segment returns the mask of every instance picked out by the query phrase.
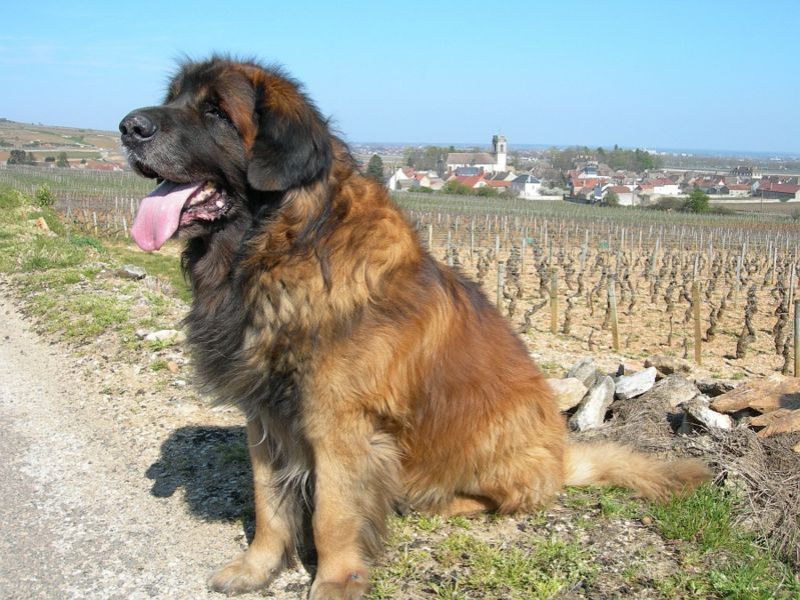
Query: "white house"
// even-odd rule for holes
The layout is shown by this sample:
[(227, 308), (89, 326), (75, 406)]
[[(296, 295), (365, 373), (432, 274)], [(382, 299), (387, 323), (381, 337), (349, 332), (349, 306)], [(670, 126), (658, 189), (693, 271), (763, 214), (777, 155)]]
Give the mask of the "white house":
[(727, 186), (729, 189), (729, 195), (733, 197), (747, 197), (752, 195), (752, 185), (745, 183), (732, 183)]
[(681, 195), (680, 186), (668, 178), (660, 178), (649, 181), (653, 186), (652, 193), (657, 196), (677, 196)]
[(619, 204), (621, 206), (633, 206), (636, 201), (634, 191), (629, 186), (619, 185), (607, 185), (602, 190), (602, 195), (604, 200), (608, 192), (613, 192), (617, 195)]
[(420, 172), (415, 174), (414, 179), (411, 185), (411, 189), (422, 187), (430, 188), (436, 191), (440, 190), (443, 187), (445, 182), (440, 178), (438, 176), (435, 171), (429, 171), (427, 172)]
[(517, 193), (519, 198), (528, 199), (536, 199), (541, 198), (541, 180), (529, 174), (525, 174), (517, 177), (511, 181), (511, 189)]
[(493, 153), (483, 152), (456, 152), (448, 154), (445, 163), (445, 167), (448, 171), (453, 172), (457, 169), (463, 167), (474, 167), (482, 169), (485, 173), (491, 173), (505, 171), (507, 170), (507, 141), (504, 135), (495, 135), (492, 139)]
[(409, 167), (404, 167), (400, 168), (397, 168), (393, 174), (391, 175), (386, 184), (389, 190), (396, 191), (410, 187), (411, 183), (414, 179), (414, 170)]

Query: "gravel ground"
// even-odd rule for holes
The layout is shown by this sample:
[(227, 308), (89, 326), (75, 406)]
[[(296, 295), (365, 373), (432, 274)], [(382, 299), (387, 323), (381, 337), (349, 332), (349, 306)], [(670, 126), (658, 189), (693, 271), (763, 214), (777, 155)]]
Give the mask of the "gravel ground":
[[(227, 440), (238, 444), (243, 437), (238, 416), (234, 411), (211, 412), (190, 399), (174, 395), (164, 409), (155, 393), (142, 392), (131, 373), (71, 355), (61, 345), (49, 344), (35, 334), (7, 299), (0, 296), (0, 469), (0, 523), (0, 598), (199, 598), (212, 595), (205, 588), (206, 577), (247, 544), (241, 520), (243, 497), (226, 503), (231, 496), (230, 488), (203, 484), (205, 479), (219, 480), (218, 463), (201, 458)], [(305, 597), (306, 574), (291, 570), (272, 586), (271, 596), (290, 599)], [(244, 485), (248, 476), (246, 462), (234, 464), (232, 483)], [(108, 393), (108, 379), (128, 379), (117, 396)], [(221, 495), (217, 505), (209, 494)]]

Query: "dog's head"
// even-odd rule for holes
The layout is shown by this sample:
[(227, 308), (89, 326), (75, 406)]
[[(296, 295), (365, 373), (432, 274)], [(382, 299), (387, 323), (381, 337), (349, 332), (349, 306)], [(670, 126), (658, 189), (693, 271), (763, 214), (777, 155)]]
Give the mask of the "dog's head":
[(164, 181), (141, 203), (131, 234), (143, 250), (156, 250), (179, 230), (189, 236), (201, 235), (255, 209), (252, 199), (264, 192), (278, 193), (308, 185), (328, 175), (332, 159), (332, 139), (326, 122), (294, 81), (275, 68), (266, 68), (251, 62), (236, 62), (220, 58), (186, 64), (172, 80), (163, 105), (131, 111), (120, 123), (121, 139), (131, 165), (140, 175)]

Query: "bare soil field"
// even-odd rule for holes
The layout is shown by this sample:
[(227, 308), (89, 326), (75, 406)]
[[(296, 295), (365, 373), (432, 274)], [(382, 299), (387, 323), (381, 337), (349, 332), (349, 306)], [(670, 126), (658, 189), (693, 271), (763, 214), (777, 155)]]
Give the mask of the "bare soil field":
[[(587, 223), (553, 219), (523, 220), (460, 217), (429, 213), (417, 213), (420, 235), (440, 260), (459, 266), (468, 276), (479, 281), (490, 299), (499, 299), (499, 307), (523, 336), (531, 342), (542, 365), (566, 363), (565, 356), (596, 355), (608, 358), (606, 367), (619, 360), (638, 363), (651, 354), (665, 354), (695, 360), (695, 348), (699, 343), (701, 363), (695, 365), (698, 375), (737, 379), (787, 371), (791, 351), (793, 303), (798, 283), (798, 233), (777, 225), (713, 229), (701, 227)], [(613, 288), (616, 307), (618, 347), (615, 353), (608, 291)], [(502, 263), (503, 281), (499, 287), (497, 267)], [(696, 284), (698, 303), (692, 300)]]

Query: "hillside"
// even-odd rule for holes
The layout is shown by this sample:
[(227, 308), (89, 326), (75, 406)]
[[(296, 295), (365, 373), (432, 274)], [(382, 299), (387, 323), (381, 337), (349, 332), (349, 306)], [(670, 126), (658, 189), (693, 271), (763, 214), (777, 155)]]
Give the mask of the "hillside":
[(65, 152), (70, 161), (95, 160), (124, 166), (126, 162), (119, 145), (119, 134), (114, 131), (108, 131), (16, 122), (0, 118), (0, 161), (7, 160), (11, 149), (20, 149), (33, 154), (37, 161), (43, 161), (48, 157), (57, 157), (59, 153)]

